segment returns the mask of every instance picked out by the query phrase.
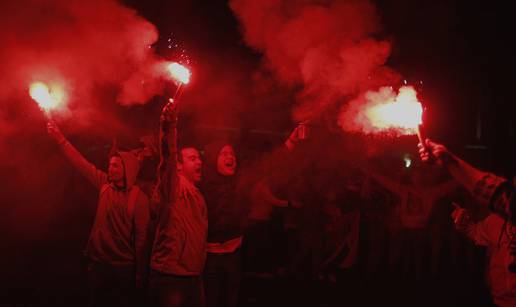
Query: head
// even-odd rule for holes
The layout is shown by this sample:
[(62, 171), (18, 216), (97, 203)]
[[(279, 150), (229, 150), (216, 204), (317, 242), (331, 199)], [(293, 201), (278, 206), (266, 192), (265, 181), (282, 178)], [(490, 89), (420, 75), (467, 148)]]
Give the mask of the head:
[(197, 183), (201, 181), (202, 177), (202, 170), (201, 172), (202, 162), (201, 157), (199, 152), (196, 148), (192, 147), (183, 147), (180, 151), (178, 158), (178, 172), (193, 183)]
[(231, 176), (235, 175), (237, 165), (237, 161), (234, 149), (231, 145), (224, 145), (221, 149), (217, 157), (217, 172), (222, 175), (227, 176)]
[(124, 187), (125, 185), (125, 170), (123, 161), (120, 155), (112, 155), (110, 158), (109, 162), (108, 173), (108, 180), (114, 184), (119, 187)]

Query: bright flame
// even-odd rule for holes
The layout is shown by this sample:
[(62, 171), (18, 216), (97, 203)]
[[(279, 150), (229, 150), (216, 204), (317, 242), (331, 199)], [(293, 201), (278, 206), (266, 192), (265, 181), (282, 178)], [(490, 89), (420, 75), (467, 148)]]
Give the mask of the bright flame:
[(64, 99), (65, 94), (63, 88), (58, 85), (54, 85), (51, 90), (45, 83), (39, 82), (35, 82), (30, 85), (29, 91), (30, 95), (46, 113), (60, 106)]
[(395, 129), (406, 134), (416, 134), (418, 126), (422, 123), (423, 108), (420, 102), (418, 101), (416, 91), (411, 87), (405, 86), (400, 88), (398, 95), (395, 97), (389, 97), (387, 101), (381, 101), (366, 110), (365, 115), (375, 129), (382, 130)]
[(174, 63), (169, 64), (167, 68), (171, 75), (173, 79), (183, 84), (188, 84), (190, 80), (191, 74), (191, 72), (184, 66), (176, 62), (172, 62)]

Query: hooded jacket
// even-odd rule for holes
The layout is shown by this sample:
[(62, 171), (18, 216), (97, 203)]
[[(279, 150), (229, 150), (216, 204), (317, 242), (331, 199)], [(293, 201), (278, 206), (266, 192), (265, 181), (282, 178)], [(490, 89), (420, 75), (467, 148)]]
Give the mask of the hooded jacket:
[(85, 253), (91, 260), (115, 266), (128, 266), (137, 264), (137, 271), (144, 267), (143, 259), (145, 251), (148, 227), (150, 218), (149, 203), (148, 198), (135, 184), (139, 168), (138, 160), (133, 154), (126, 152), (117, 152), (123, 161), (125, 178), (125, 188), (119, 188), (108, 181), (108, 177), (106, 173), (98, 169), (84, 158), (67, 140), (61, 140), (60, 145), (62, 150), (70, 161), (99, 191), (98, 203), (95, 220), (90, 234)]
[(217, 162), (218, 156), (223, 147), (230, 144), (224, 142), (214, 142), (205, 147), (204, 177), (201, 189), (205, 197), (208, 209), (208, 219), (209, 223), (208, 232), (208, 242), (213, 243), (222, 243), (242, 236), (244, 232), (244, 227), (247, 207), (243, 201), (243, 197), (240, 196), (238, 183), (238, 175), (228, 176), (221, 175), (217, 170)]

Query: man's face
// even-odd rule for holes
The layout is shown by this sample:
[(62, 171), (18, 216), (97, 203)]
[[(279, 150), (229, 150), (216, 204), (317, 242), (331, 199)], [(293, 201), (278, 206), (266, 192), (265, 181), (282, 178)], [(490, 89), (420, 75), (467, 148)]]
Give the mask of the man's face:
[(108, 170), (108, 180), (118, 185), (120, 185), (124, 183), (124, 168), (123, 163), (121, 157), (117, 156), (114, 156), (110, 158)]
[(230, 145), (227, 145), (223, 147), (219, 153), (217, 160), (217, 171), (221, 174), (225, 176), (231, 176), (235, 174), (237, 163), (235, 153), (233, 149)]
[(191, 181), (195, 183), (200, 182), (202, 176), (201, 169), (202, 165), (202, 161), (199, 153), (197, 149), (189, 147), (190, 148), (185, 148), (181, 150), (182, 162), (178, 162), (178, 171), (184, 176)]

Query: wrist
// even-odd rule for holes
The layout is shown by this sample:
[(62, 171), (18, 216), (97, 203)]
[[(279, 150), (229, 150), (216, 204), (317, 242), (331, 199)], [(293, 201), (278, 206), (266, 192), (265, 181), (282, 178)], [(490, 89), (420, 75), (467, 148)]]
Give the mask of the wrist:
[(289, 137), (285, 142), (285, 146), (290, 150), (293, 150), (296, 145), (295, 141), (294, 143)]

